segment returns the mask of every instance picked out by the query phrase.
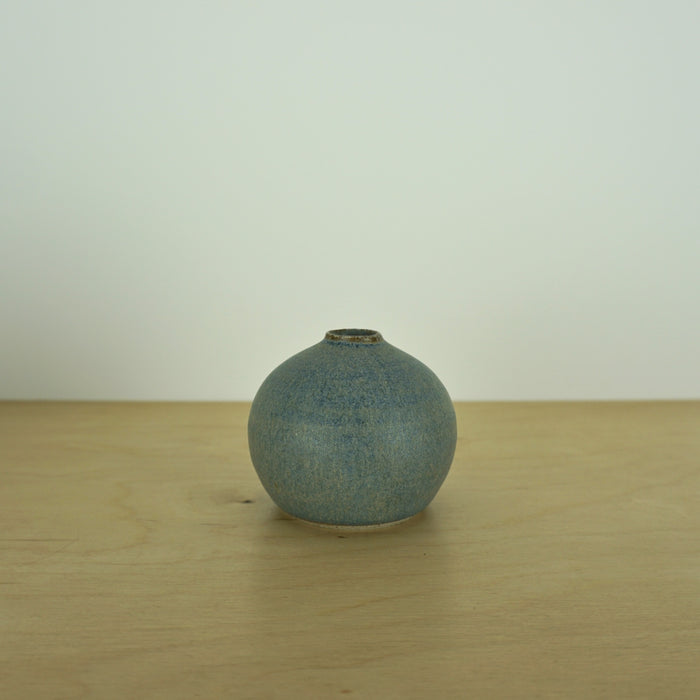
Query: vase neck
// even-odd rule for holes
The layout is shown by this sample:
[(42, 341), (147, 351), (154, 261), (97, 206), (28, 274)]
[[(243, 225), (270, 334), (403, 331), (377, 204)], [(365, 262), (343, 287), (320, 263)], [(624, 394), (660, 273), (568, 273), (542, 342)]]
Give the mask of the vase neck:
[(331, 342), (337, 342), (367, 344), (374, 344), (383, 342), (382, 336), (378, 331), (366, 329), (349, 328), (351, 329), (340, 329), (328, 331), (325, 336), (325, 340)]

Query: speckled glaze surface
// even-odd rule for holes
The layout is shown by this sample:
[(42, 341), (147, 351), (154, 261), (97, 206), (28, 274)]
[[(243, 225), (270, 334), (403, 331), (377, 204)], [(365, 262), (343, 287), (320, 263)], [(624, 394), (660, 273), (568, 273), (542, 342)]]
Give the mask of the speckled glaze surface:
[(263, 485), (276, 504), (288, 514), (317, 524), (355, 526), (379, 525), (404, 520), (422, 511), (436, 495), (448, 472), (454, 453), (457, 435), (455, 414), (449, 395), (437, 376), (421, 362), (385, 341), (377, 331), (361, 329), (330, 330), (322, 341), (290, 358), (270, 373), (256, 394), (249, 417), (248, 434), (251, 458)]

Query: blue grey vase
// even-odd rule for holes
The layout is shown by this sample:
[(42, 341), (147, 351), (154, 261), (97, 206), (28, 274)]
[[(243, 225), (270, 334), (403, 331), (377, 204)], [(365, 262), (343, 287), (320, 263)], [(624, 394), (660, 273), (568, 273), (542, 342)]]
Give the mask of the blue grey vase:
[(447, 475), (455, 450), (457, 434), (454, 408), (445, 387), (431, 370), (408, 354), (386, 342), (378, 332), (361, 328), (329, 331), (323, 340), (282, 363), (267, 377), (254, 398), (249, 417), (248, 434), (251, 458), (263, 485), (275, 503), (288, 514), (320, 525), (367, 526), (398, 522), (419, 513), (431, 502)]

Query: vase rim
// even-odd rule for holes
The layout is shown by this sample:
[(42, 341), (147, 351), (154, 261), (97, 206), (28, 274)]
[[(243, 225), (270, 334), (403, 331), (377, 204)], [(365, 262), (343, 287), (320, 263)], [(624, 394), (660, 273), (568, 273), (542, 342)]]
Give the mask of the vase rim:
[(369, 329), (351, 328), (329, 330), (325, 335), (325, 340), (333, 342), (359, 343), (366, 344), (374, 344), (383, 342), (383, 337), (378, 331)]

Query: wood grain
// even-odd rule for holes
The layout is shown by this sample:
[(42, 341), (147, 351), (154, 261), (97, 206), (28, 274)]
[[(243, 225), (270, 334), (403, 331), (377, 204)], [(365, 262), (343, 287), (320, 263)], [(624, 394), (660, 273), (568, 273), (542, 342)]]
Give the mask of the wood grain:
[(545, 698), (700, 698), (700, 402), (619, 403), (457, 404), (460, 437), (452, 472), (430, 509), (406, 525), (373, 533), (351, 534), (313, 528), (283, 517), (263, 492), (248, 458), (245, 431), (248, 404), (0, 403), (0, 697), (5, 698)]

